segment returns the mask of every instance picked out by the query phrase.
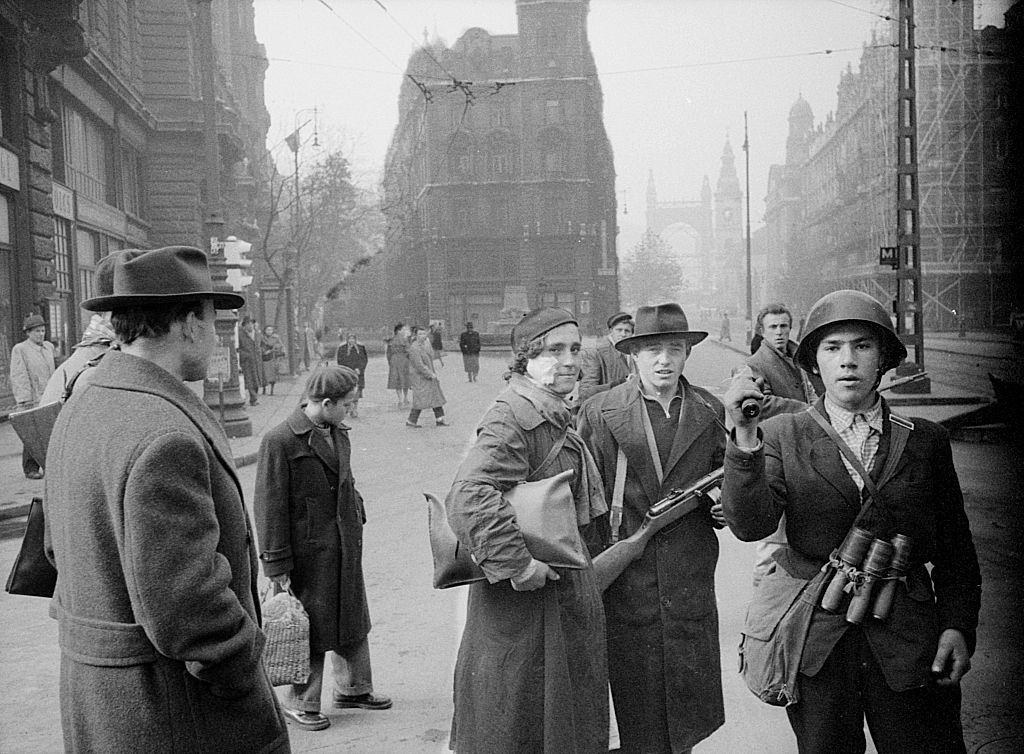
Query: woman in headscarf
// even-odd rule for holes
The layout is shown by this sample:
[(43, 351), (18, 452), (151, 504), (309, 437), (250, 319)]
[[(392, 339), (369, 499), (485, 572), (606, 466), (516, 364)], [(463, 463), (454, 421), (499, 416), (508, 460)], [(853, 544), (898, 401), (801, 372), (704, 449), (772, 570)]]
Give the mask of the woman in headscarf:
[(513, 360), (508, 386), (480, 421), (475, 443), (460, 466), (446, 501), (448, 519), (460, 542), (467, 547), (487, 578), (470, 585), (466, 624), (455, 668), (454, 707), (450, 746), (457, 752), (548, 752), (554, 754), (608, 751), (608, 684), (604, 621), (601, 596), (590, 564), (583, 570), (554, 568), (533, 558), (525, 544), (512, 509), (502, 495), (520, 482), (551, 477), (567, 469), (573, 469), (572, 490), (577, 524), (585, 542), (594, 542), (594, 519), (607, 511), (597, 467), (573, 426), (565, 399), (576, 383), (580, 366), (580, 333), (574, 317), (563, 309), (545, 308), (531, 312), (512, 330)]

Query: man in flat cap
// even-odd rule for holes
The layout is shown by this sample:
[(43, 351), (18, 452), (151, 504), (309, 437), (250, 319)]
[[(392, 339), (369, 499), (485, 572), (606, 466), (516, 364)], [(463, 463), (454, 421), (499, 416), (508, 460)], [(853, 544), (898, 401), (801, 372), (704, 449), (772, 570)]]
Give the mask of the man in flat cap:
[(627, 312), (618, 312), (610, 317), (607, 322), (608, 332), (596, 347), (584, 349), (582, 353), (582, 362), (579, 386), (579, 402), (581, 403), (592, 396), (624, 382), (630, 374), (630, 366), (626, 355), (616, 349), (615, 344), (634, 333), (633, 317)]
[[(719, 547), (714, 527), (725, 523), (720, 513), (698, 508), (656, 534), (646, 548), (604, 592), (609, 674), (622, 751), (634, 754), (684, 754), (723, 724), (724, 719), (714, 575)], [(711, 393), (688, 383), (682, 372), (691, 348), (708, 336), (706, 332), (690, 330), (684, 311), (675, 303), (639, 307), (633, 335), (618, 341), (615, 348), (628, 355), (638, 376), (599, 394), (582, 405), (577, 420), (579, 431), (598, 464), (610, 513), (600, 519), (605, 547), (636, 532), (650, 507), (676, 488), (685, 488), (722, 465), (725, 450), (724, 407)]]
[[(26, 317), (23, 323), (25, 339), (14, 346), (10, 358), (10, 381), (18, 411), (26, 411), (39, 405), (48, 380), (55, 371), (54, 345), (45, 339), (46, 327), (44, 319), (38, 314), (33, 313)], [(38, 461), (25, 447), (22, 454), (23, 471), (26, 478), (35, 480), (43, 478), (43, 471)]]
[(215, 344), (215, 308), (239, 308), (245, 301), (233, 293), (214, 292), (205, 254), (198, 249), (178, 246), (145, 251), (124, 249), (102, 260), (99, 267), (111, 266), (113, 292), (82, 302), (87, 311), (112, 311), (111, 323), (122, 350), (107, 352), (85, 387), (75, 390), (57, 418), (50, 445), (45, 508), (50, 556), (59, 572), (52, 608), (59, 625), (61, 656), (60, 698), (65, 747), (69, 751), (288, 752), (286, 724), (263, 667), (255, 553), (252, 533), (228, 442), (214, 415), (183, 382), (204, 379)]

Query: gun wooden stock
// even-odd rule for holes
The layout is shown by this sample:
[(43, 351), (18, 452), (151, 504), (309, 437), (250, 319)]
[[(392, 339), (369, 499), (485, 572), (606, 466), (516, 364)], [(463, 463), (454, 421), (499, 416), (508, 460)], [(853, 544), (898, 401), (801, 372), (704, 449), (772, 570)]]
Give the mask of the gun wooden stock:
[(594, 570), (599, 589), (603, 592), (618, 578), (628, 565), (642, 555), (648, 542), (660, 530), (707, 503), (710, 493), (720, 487), (725, 469), (720, 468), (699, 480), (693, 485), (683, 490), (675, 490), (650, 508), (639, 528), (631, 536), (616, 543), (593, 558)]

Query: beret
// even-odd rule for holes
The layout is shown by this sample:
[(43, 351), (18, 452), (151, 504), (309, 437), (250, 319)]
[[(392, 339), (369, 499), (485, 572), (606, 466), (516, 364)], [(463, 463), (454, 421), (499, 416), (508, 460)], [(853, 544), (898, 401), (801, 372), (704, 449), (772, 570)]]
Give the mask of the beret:
[(511, 344), (513, 351), (518, 351), (522, 347), (539, 337), (564, 324), (578, 325), (577, 321), (571, 313), (564, 309), (552, 307), (544, 307), (530, 311), (513, 327), (511, 335)]

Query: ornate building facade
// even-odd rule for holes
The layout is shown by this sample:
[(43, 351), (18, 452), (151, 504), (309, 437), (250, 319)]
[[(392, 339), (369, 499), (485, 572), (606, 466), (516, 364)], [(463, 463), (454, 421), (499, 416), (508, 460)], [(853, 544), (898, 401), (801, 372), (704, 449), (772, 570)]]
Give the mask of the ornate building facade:
[(89, 316), (78, 305), (94, 293), (94, 269), (101, 258), (115, 249), (187, 244), (209, 248), (203, 232), (205, 205), (201, 63), (202, 29), (198, 28), (197, 6), (204, 1), (210, 5), (216, 74), (217, 122), (225, 234), (255, 240), (257, 204), (256, 171), (263, 158), (269, 116), (262, 100), (266, 55), (255, 39), (251, 0), (0, 0), (0, 293), (0, 326), (0, 407), (10, 402), (7, 359), (13, 342), (22, 339), (21, 322), (32, 311), (47, 319), (48, 336), (63, 357), (80, 338)]
[[(1019, 208), (1022, 204), (1020, 162), (1021, 1), (1007, 12), (1005, 28), (973, 29), (974, 3), (925, 0), (915, 4), (919, 201), (925, 330), (955, 330), (961, 316), (970, 329), (1002, 327), (1023, 304), (1019, 273), (1022, 255)], [(890, 303), (895, 293), (895, 273), (879, 265), (879, 247), (895, 245), (896, 209), (896, 53), (884, 32), (875, 35), (863, 51), (858, 72), (848, 69), (839, 82), (836, 110), (816, 126), (810, 106), (800, 97), (791, 110), (785, 163), (771, 166), (765, 212), (767, 255), (775, 272), (769, 284), (773, 296), (804, 312), (821, 294), (837, 288), (857, 288)]]
[(449, 333), (471, 320), (481, 332), (504, 332), (520, 313), (543, 303), (573, 310), (585, 331), (597, 332), (618, 306), (614, 172), (611, 148), (603, 125), (601, 91), (587, 37), (588, 0), (516, 0), (518, 34), (493, 36), (481, 28), (468, 29), (450, 49), (440, 44), (425, 45), (411, 57), (399, 101), (399, 120), (387, 156), (384, 184), (384, 210), (388, 224), (384, 254), (374, 263), (382, 269), (388, 320), (443, 321)]

